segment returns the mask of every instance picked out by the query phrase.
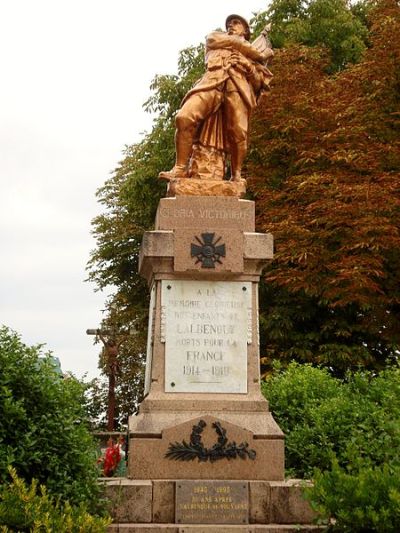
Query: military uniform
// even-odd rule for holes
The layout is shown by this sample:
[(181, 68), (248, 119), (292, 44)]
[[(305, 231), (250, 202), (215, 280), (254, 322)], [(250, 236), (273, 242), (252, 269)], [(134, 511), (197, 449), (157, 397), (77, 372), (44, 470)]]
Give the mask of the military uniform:
[(209, 34), (206, 39), (206, 72), (184, 98), (176, 117), (176, 164), (170, 172), (160, 172), (160, 178), (167, 179), (188, 177), (188, 162), (194, 146), (198, 145), (216, 150), (221, 153), (230, 154), (232, 177), (235, 181), (241, 179), (241, 166), (247, 151), (247, 140), (250, 114), (257, 104), (257, 100), (263, 89), (267, 88), (272, 77), (271, 73), (263, 64), (273, 53), (270, 48), (261, 50), (249, 42), (250, 32), (247, 21), (238, 15), (230, 15), (226, 21), (227, 32), (216, 31)]
[[(271, 72), (261, 64), (264, 58), (252, 45), (242, 38), (222, 32), (213, 32), (206, 37), (206, 59), (207, 71), (191, 90), (186, 94), (176, 118), (177, 128), (185, 129), (191, 126), (199, 125), (202, 121), (206, 121), (199, 132), (198, 140), (204, 145), (228, 151), (231, 143), (247, 141), (248, 127), (250, 113), (256, 106), (258, 96), (263, 88), (267, 87), (272, 77)], [(253, 70), (249, 75), (240, 64), (233, 65), (231, 59), (233, 50), (241, 54), (253, 64)], [(205, 120), (212, 116), (210, 122)]]

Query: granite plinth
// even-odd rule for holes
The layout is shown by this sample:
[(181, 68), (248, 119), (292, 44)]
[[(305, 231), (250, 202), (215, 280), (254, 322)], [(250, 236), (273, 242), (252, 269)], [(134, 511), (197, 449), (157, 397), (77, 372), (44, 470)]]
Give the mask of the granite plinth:
[(215, 264), (213, 268), (204, 268), (201, 260), (191, 254), (191, 243), (198, 245), (196, 237), (201, 237), (203, 231), (192, 229), (178, 229), (174, 231), (159, 230), (146, 232), (143, 239), (139, 257), (139, 272), (151, 285), (155, 279), (232, 280), (241, 280), (258, 281), (262, 270), (268, 260), (273, 258), (273, 240), (271, 235), (223, 229), (215, 232), (215, 239), (220, 238), (219, 242), (225, 246), (225, 257), (221, 257)]
[(155, 230), (173, 230), (181, 228), (202, 228), (205, 230), (210, 229), (214, 230), (223, 228), (236, 229), (246, 232), (255, 232), (255, 211), (254, 202), (247, 200), (240, 200), (236, 198), (222, 197), (189, 197), (181, 196), (174, 198), (165, 198), (161, 199), (157, 210), (155, 224)]
[[(171, 479), (194, 481), (208, 480), (250, 483), (248, 518), (256, 521), (262, 514), (261, 506), (270, 505), (270, 487), (250, 485), (255, 482), (282, 482), (284, 478), (284, 436), (268, 409), (268, 404), (260, 390), (258, 312), (258, 283), (262, 269), (273, 256), (273, 240), (271, 235), (255, 233), (254, 202), (237, 198), (244, 183), (189, 179), (171, 180), (169, 187), (177, 196), (162, 199), (158, 207), (154, 231), (145, 233), (139, 259), (139, 271), (151, 286), (151, 296), (146, 376), (146, 395), (137, 415), (129, 419), (130, 448), (128, 472), (131, 479), (150, 479), (159, 485), (153, 485), (153, 499), (157, 493), (162, 503), (153, 503), (153, 521), (171, 520), (171, 510), (166, 503), (172, 494)], [(214, 196), (215, 187), (227, 189), (227, 196)]]
[[(176, 486), (186, 482), (178, 479), (171, 479), (163, 481), (155, 480), (138, 480), (134, 482), (135, 492), (131, 492), (133, 482), (124, 478), (119, 479), (108, 479), (104, 480), (106, 497), (111, 501), (111, 514), (115, 523), (110, 527), (110, 531), (136, 531), (141, 532), (152, 531), (177, 532), (184, 528), (202, 528), (208, 532), (238, 531), (265, 532), (281, 533), (295, 531), (309, 532), (324, 531), (325, 527), (312, 525), (317, 516), (303, 496), (301, 486), (305, 483), (298, 480), (290, 480), (278, 482), (271, 482), (249, 481), (244, 483), (248, 486), (248, 510), (249, 524), (177, 524), (176, 501)], [(282, 506), (277, 513), (275, 505), (279, 499)], [(130, 498), (126, 500), (123, 496), (126, 490), (130, 491)], [(215, 483), (212, 479), (204, 482)], [(281, 501), (283, 492), (286, 496)], [(123, 510), (123, 505), (129, 509)], [(201, 486), (201, 482), (194, 485)]]
[[(129, 476), (135, 479), (145, 478), (166, 480), (177, 476), (181, 479), (283, 480), (284, 474), (283, 434), (276, 424), (260, 391), (258, 316), (258, 282), (262, 268), (273, 255), (273, 236), (254, 232), (254, 202), (226, 197), (179, 196), (160, 200), (154, 231), (145, 233), (139, 260), (140, 273), (147, 279), (152, 288), (146, 375), (146, 396), (136, 416), (130, 418), (129, 426), (130, 438)], [(206, 420), (208, 425), (203, 435), (206, 449), (212, 448), (217, 440), (211, 424), (218, 422), (227, 430), (229, 442), (246, 443), (258, 458), (254, 461), (249, 458), (229, 461), (225, 456), (212, 464), (195, 460), (190, 462), (173, 461), (165, 457), (171, 443), (189, 441), (192, 429), (201, 420)]]
[(152, 508), (153, 506), (152, 481), (139, 481), (122, 478), (112, 478), (105, 481), (105, 497), (110, 501), (110, 512), (113, 517), (114, 521), (123, 523), (136, 522), (152, 522)]

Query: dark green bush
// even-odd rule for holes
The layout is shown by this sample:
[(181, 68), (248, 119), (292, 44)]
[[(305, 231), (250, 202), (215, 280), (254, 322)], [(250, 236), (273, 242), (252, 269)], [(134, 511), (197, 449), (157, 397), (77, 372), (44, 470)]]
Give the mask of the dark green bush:
[(314, 478), (314, 486), (306, 491), (314, 507), (325, 520), (332, 520), (330, 530), (345, 533), (369, 532), (396, 533), (400, 530), (400, 370), (396, 368), (388, 369), (377, 375), (361, 371), (347, 375), (345, 381), (332, 377), (326, 369), (292, 363), (285, 371), (277, 366), (274, 373), (262, 386), (263, 393), (269, 401), (271, 410), (286, 436), (286, 448), (287, 474), (294, 477)]
[(96, 508), (99, 491), (97, 484), (96, 447), (87, 426), (85, 409), (84, 386), (74, 378), (64, 379), (55, 369), (48, 354), (43, 353), (42, 347), (28, 347), (22, 343), (19, 336), (4, 326), (0, 330), (0, 484), (8, 483), (9, 479), (8, 468), (13, 465), (20, 477), (29, 482), (34, 478), (41, 484), (45, 484), (50, 494), (63, 500), (69, 500), (72, 505), (78, 505), (83, 502), (88, 503), (92, 510)]
[(341, 533), (398, 533), (400, 529), (400, 468), (398, 464), (384, 464), (377, 466), (368, 465), (368, 461), (354, 459), (354, 464), (341, 467), (334, 459), (331, 470), (323, 472), (315, 471), (314, 487), (310, 490), (308, 495), (314, 508), (324, 517), (335, 518), (329, 530)]

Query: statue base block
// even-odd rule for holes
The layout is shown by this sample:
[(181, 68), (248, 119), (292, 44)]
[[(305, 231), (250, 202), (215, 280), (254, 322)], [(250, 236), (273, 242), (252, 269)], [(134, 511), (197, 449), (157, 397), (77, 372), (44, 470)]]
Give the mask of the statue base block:
[(167, 197), (186, 196), (213, 196), (232, 197), (243, 198), (246, 192), (246, 180), (243, 179), (239, 181), (213, 180), (208, 180), (188, 178), (176, 178), (170, 180), (167, 191)]
[[(110, 501), (110, 511), (114, 523), (109, 527), (108, 532), (145, 533), (155, 532), (176, 533), (217, 533), (232, 533), (236, 531), (246, 533), (278, 533), (301, 532), (306, 533), (325, 531), (326, 527), (313, 525), (317, 516), (303, 496), (303, 487), (310, 484), (299, 479), (276, 482), (246, 481), (242, 483), (245, 493), (240, 495), (235, 494), (235, 482), (220, 483), (216, 488), (220, 496), (216, 498), (217, 503), (207, 504), (207, 497), (215, 483), (212, 479), (192, 483), (192, 491), (185, 486), (187, 482), (174, 478), (167, 480), (129, 480), (125, 478), (103, 478), (105, 497)], [(221, 523), (227, 507), (240, 499), (241, 520), (236, 523)], [(211, 512), (218, 519), (217, 523), (210, 523)], [(192, 514), (189, 523), (181, 514)], [(186, 490), (187, 494), (179, 494), (179, 486)]]

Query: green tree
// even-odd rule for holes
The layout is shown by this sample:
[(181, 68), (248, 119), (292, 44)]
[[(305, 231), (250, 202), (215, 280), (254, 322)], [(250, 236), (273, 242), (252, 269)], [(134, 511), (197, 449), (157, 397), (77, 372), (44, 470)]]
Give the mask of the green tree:
[(331, 72), (341, 70), (349, 63), (355, 63), (359, 61), (366, 48), (368, 34), (366, 13), (373, 4), (370, 0), (352, 3), (347, 0), (273, 0), (267, 10), (257, 16), (256, 27), (260, 28), (267, 19), (271, 24), (271, 40), (274, 48), (281, 48), (296, 44), (301, 44), (309, 47), (322, 46), (326, 47), (329, 52), (330, 60), (326, 67)]
[(325, 74), (326, 54), (317, 48), (293, 47), (277, 54), (274, 71), (278, 83), (261, 105), (253, 123), (253, 146), (248, 163), (249, 187), (256, 200), (258, 229), (274, 234), (276, 245), (275, 259), (267, 268), (261, 303), (262, 349), (266, 362), (274, 358), (293, 359), (325, 364), (340, 373), (360, 365), (378, 370), (397, 357), (400, 340), (399, 246), (400, 242), (399, 207), (400, 138), (399, 133), (399, 74), (400, 44), (397, 38), (400, 28), (400, 8), (396, 1), (380, 1), (372, 14), (371, 46), (361, 62), (332, 77)]
[(364, 466), (381, 466), (385, 464), (399, 464), (400, 438), (400, 371), (398, 367), (391, 367), (383, 371), (379, 375), (366, 371), (350, 372), (342, 379), (334, 377), (328, 370), (310, 365), (293, 362), (288, 365), (287, 370), (277, 364), (272, 374), (262, 384), (262, 391), (269, 402), (269, 406), (286, 437), (285, 448), (286, 472), (289, 477), (312, 478), (315, 468), (325, 471), (330, 471), (333, 457), (341, 468), (351, 465), (356, 468), (358, 458), (362, 458)]
[(85, 409), (84, 386), (73, 377), (64, 378), (56, 372), (49, 356), (41, 346), (26, 347), (17, 334), (3, 326), (0, 331), (0, 483), (4, 484), (9, 480), (8, 471), (9, 466), (14, 467), (19, 476), (29, 483), (34, 477), (40, 484), (45, 484), (50, 494), (74, 504), (87, 503), (91, 509), (96, 509), (98, 496), (96, 457), (96, 447), (88, 428)]

